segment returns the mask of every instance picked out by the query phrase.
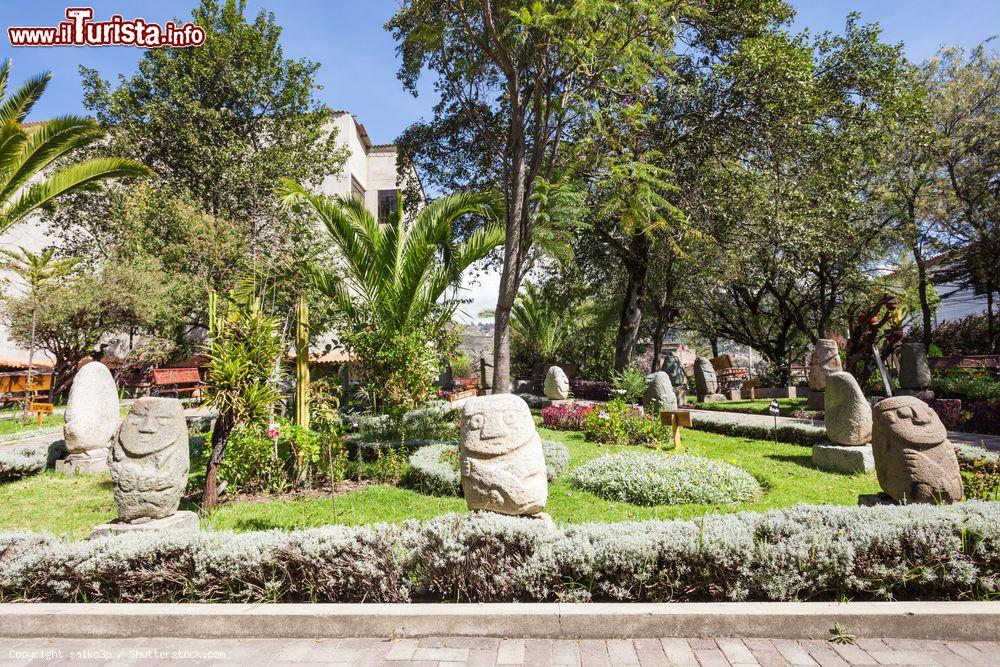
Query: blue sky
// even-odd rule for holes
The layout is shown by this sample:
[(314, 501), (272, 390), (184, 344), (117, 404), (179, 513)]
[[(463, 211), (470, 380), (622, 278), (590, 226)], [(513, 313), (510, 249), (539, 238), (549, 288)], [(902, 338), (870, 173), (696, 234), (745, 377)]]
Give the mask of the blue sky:
[[(250, 0), (250, 14), (263, 7), (273, 11), (284, 30), (282, 42), (287, 56), (308, 58), (322, 63), (317, 77), (324, 89), (318, 95), (333, 108), (351, 110), (364, 123), (375, 143), (391, 142), (409, 123), (427, 114), (433, 102), (430, 86), (418, 99), (403, 90), (395, 76), (397, 65), (392, 37), (381, 27), (398, 5), (397, 0)], [(78, 65), (96, 67), (106, 79), (134, 71), (142, 49), (126, 47), (81, 48), (11, 48), (6, 36), (7, 26), (55, 25), (62, 17), (67, 5), (93, 6), (96, 19), (105, 19), (114, 12), (159, 23), (172, 18), (188, 18), (196, 0), (91, 0), (86, 3), (46, 0), (3, 0), (0, 57), (14, 59), (13, 79), (20, 80), (45, 69), (53, 72), (53, 80), (44, 98), (36, 105), (33, 120), (82, 110)], [(1000, 3), (995, 0), (792, 0), (798, 11), (795, 27), (818, 32), (841, 29), (847, 12), (858, 11), (865, 20), (880, 22), (887, 40), (904, 42), (909, 56), (916, 61), (930, 56), (943, 44), (972, 46), (1000, 30)]]

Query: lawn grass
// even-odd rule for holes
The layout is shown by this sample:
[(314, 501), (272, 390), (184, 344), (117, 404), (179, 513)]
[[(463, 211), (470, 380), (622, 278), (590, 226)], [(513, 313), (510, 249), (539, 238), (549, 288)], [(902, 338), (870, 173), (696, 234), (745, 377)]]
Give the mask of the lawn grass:
[(777, 399), (763, 399), (708, 402), (709, 403), (694, 402), (695, 406), (700, 409), (716, 411), (768, 415), (772, 400), (777, 400), (781, 416), (792, 416), (798, 410), (807, 408), (807, 398), (779, 398)]
[[(0, 441), (2, 441), (4, 436), (10, 436), (38, 429), (37, 418), (33, 413), (28, 421), (17, 416), (10, 418), (4, 418), (0, 419)], [(61, 426), (65, 423), (63, 414), (54, 414), (49, 414), (43, 415), (42, 428)]]
[[(855, 505), (859, 494), (879, 491), (874, 474), (848, 476), (822, 471), (812, 466), (810, 448), (797, 445), (723, 436), (687, 429), (683, 436), (686, 452), (740, 465), (760, 480), (766, 492), (753, 503), (723, 506), (695, 505), (644, 507), (609, 501), (570, 486), (567, 474), (550, 484), (547, 510), (557, 522), (576, 523), (595, 521), (606, 522), (660, 518), (688, 518), (710, 513), (781, 508), (801, 503)], [(375, 485), (334, 498), (285, 498), (267, 501), (229, 501), (201, 520), (203, 528), (236, 531), (303, 528), (330, 524), (361, 525), (377, 522), (399, 523), (407, 519), (427, 519), (446, 513), (467, 511), (461, 497), (437, 497), (398, 487)], [(49, 472), (0, 486), (0, 530), (13, 529), (45, 530), (79, 539), (86, 536), (94, 526), (115, 517), (112, 488), (109, 476), (68, 478), (53, 472)], [(584, 441), (582, 433), (540, 430), (543, 438), (561, 441), (571, 450), (570, 470), (599, 454), (628, 451), (647, 452), (646, 448), (599, 445)]]

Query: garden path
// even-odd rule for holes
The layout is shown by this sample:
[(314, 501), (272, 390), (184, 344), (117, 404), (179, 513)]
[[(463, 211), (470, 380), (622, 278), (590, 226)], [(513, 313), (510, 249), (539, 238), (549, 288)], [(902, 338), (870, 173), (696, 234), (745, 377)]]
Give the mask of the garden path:
[(147, 665), (156, 663), (220, 665), (487, 665), (641, 665), (686, 665), (706, 667), (769, 665), (843, 666), (850, 665), (1000, 665), (1000, 643), (985, 641), (961, 642), (900, 639), (858, 639), (855, 644), (838, 644), (817, 640), (750, 639), (661, 639), (585, 640), (505, 639), (479, 637), (439, 637), (418, 639), (246, 639), (242, 640), (178, 639), (10, 639), (0, 639), (0, 665), (55, 664)]
[[(985, 448), (992, 451), (1000, 452), (1000, 436), (994, 435), (949, 431), (949, 438), (952, 443), (958, 443)], [(770, 425), (774, 423), (774, 416), (729, 412), (715, 410), (711, 411), (694, 409), (692, 412), (712, 414), (724, 414), (725, 416), (744, 423)], [(822, 425), (822, 421), (817, 421), (778, 416), (777, 419), (780, 424), (789, 422)]]

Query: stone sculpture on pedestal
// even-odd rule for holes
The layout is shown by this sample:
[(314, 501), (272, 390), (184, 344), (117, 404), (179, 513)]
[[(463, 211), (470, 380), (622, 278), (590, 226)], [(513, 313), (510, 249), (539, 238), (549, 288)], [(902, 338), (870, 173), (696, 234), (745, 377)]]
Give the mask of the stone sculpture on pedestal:
[(870, 443), (872, 431), (872, 410), (855, 378), (848, 372), (831, 373), (826, 379), (825, 396), (825, 425), (831, 445), (814, 445), (812, 455), (813, 463), (824, 469), (848, 473), (868, 471), (874, 468), (874, 461)]
[(694, 365), (696, 389), (699, 400), (703, 402), (712, 402), (725, 400), (725, 396), (718, 393), (718, 384), (716, 371), (709, 360), (704, 358), (697, 358)]
[(552, 365), (546, 372), (543, 385), (544, 394), (548, 398), (555, 401), (569, 399), (570, 383), (566, 374), (560, 366)]
[(98, 474), (108, 471), (108, 459), (111, 442), (120, 423), (120, 410), (118, 393), (115, 381), (108, 368), (100, 362), (92, 361), (80, 368), (73, 380), (70, 390), (65, 415), (64, 438), (68, 457), (56, 463), (56, 469), (66, 474)]
[(461, 427), (460, 466), (463, 491), (469, 510), (486, 510), (509, 515), (540, 515), (547, 502), (546, 468), (541, 442), (528, 406), (522, 399), (510, 393), (470, 398), (462, 408)]
[(927, 359), (927, 350), (923, 343), (905, 343), (900, 347), (899, 370), (898, 380), (902, 389), (898, 394), (915, 396), (927, 400), (934, 399), (934, 393), (929, 389), (932, 380), (930, 368)]
[(949, 503), (961, 500), (963, 496), (962, 480), (955, 450), (947, 438), (947, 431), (937, 414), (920, 399), (910, 396), (898, 396), (883, 400), (875, 405), (872, 443), (878, 480), (884, 492), (897, 503)]
[(673, 350), (668, 350), (663, 354), (662, 370), (667, 373), (673, 387), (678, 404), (686, 403), (686, 399), (687, 377), (684, 370), (684, 367), (677, 355)]
[(157, 530), (183, 528), (198, 528), (198, 517), (191, 511), (178, 512), (178, 506), (185, 489), (190, 465), (188, 432), (181, 402), (173, 398), (144, 397), (137, 400), (123, 422), (114, 441), (110, 462), (118, 520), (98, 527), (92, 535), (139, 530)]
[(642, 404), (644, 411), (658, 418), (661, 411), (674, 411), (678, 410), (677, 398), (674, 392), (672, 384), (668, 374), (662, 371), (646, 375), (647, 387), (642, 397)]
[(808, 408), (815, 410), (823, 410), (825, 406), (824, 393), (828, 376), (834, 373), (842, 371), (842, 365), (839, 354), (838, 344), (833, 339), (818, 339), (810, 358), (808, 377), (809, 381), (810, 393), (808, 399)]

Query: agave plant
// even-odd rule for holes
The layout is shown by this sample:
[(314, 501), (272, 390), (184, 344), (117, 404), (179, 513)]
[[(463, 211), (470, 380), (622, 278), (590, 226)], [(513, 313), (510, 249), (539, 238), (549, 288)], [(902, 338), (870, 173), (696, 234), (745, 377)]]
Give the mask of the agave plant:
[(151, 173), (149, 168), (135, 161), (119, 158), (97, 158), (75, 163), (68, 160), (73, 153), (92, 144), (103, 136), (103, 131), (93, 119), (75, 116), (64, 116), (27, 127), (22, 123), (43, 93), (51, 77), (49, 72), (32, 78), (13, 94), (6, 96), (11, 64), (9, 60), (0, 65), (0, 145), (0, 234), (36, 210), (50, 205), (61, 195), (108, 179), (145, 176)]
[[(450, 321), (455, 305), (439, 302), (448, 289), (458, 285), (463, 271), (504, 241), (504, 228), (496, 222), (502, 215), (498, 197), (488, 193), (457, 193), (432, 201), (411, 220), (404, 220), (402, 206), (398, 206), (386, 224), (380, 224), (359, 197), (333, 198), (311, 193), (293, 181), (285, 180), (278, 191), (285, 203), (294, 207), (307, 204), (319, 218), (340, 253), (344, 279), (317, 267), (310, 268), (318, 288), (334, 299), (352, 323), (377, 322), (383, 330), (398, 331), (428, 323), (435, 329)], [(463, 241), (457, 241), (453, 235), (453, 224), (464, 215), (475, 215), (488, 222)]]

